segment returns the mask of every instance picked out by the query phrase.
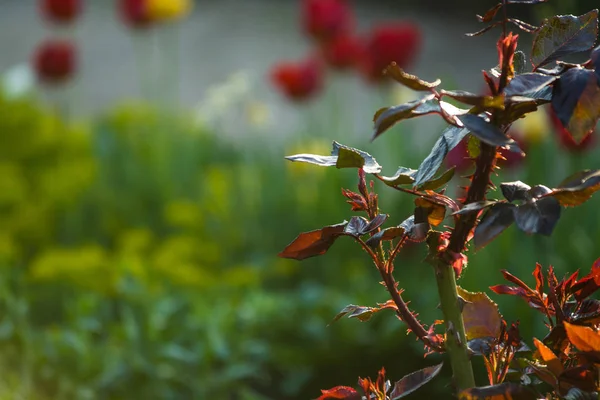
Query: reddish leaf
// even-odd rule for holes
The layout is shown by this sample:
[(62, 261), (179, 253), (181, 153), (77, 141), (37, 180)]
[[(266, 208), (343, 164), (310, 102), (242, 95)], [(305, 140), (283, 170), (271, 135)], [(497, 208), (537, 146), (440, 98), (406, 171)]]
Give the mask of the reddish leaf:
[(335, 399), (354, 400), (361, 400), (361, 395), (354, 389), (350, 387), (342, 386), (338, 386), (331, 389), (325, 390), (321, 390), (322, 394), (317, 400)]
[(600, 333), (588, 327), (584, 326), (574, 325), (567, 322), (564, 322), (565, 329), (570, 342), (579, 350), (585, 353), (600, 353)]
[(600, 190), (600, 170), (583, 170), (570, 176), (561, 183), (558, 188), (554, 189), (549, 193), (548, 193), (543, 196), (550, 196), (555, 198), (564, 206), (576, 206), (580, 205), (589, 199), (596, 191)]
[(384, 73), (390, 76), (395, 80), (400, 83), (414, 90), (419, 91), (429, 91), (434, 88), (438, 86), (441, 82), (438, 78), (435, 82), (427, 82), (420, 79), (416, 76), (407, 73), (394, 62), (384, 70)]
[(415, 198), (415, 204), (417, 208), (422, 210), (428, 221), (430, 225), (436, 226), (440, 224), (444, 220), (446, 211), (445, 206), (435, 203), (427, 199), (422, 197)]
[(561, 387), (570, 386), (574, 386), (587, 392), (594, 392), (597, 390), (596, 381), (595, 383), (596, 373), (593, 366), (575, 366), (577, 367), (570, 368), (564, 371), (559, 377), (559, 383)]
[(302, 233), (279, 254), (279, 257), (300, 260), (319, 255), (325, 254), (339, 236), (343, 235), (347, 222), (345, 222), (335, 225), (324, 227), (324, 228), (308, 232)]
[(502, 319), (498, 310), (498, 306), (483, 292), (475, 293), (469, 292), (457, 286), (458, 295), (465, 301), (462, 312), (467, 340), (488, 337), (496, 337), (500, 334), (501, 328), (501, 323)]
[(404, 397), (412, 393), (427, 383), (437, 375), (438, 375), (444, 363), (440, 363), (440, 364), (422, 369), (414, 372), (403, 377), (400, 381), (396, 382), (390, 396), (389, 394), (390, 400), (396, 400)]
[(497, 385), (467, 389), (460, 392), (459, 395), (459, 400), (537, 400), (537, 395), (525, 386), (512, 383), (503, 383)]
[(549, 370), (557, 377), (565, 370), (561, 362), (551, 349), (550, 349), (540, 341), (536, 338), (534, 338), (533, 341), (539, 352), (541, 358), (545, 363)]
[(372, 247), (376, 247), (382, 240), (392, 240), (397, 238), (403, 236), (405, 232), (405, 228), (398, 226), (400, 227), (392, 227), (384, 229), (374, 235), (366, 241), (366, 244)]
[(482, 16), (478, 15), (476, 16), (479, 22), (487, 23), (492, 21), (497, 13), (502, 7), (503, 5), (502, 3), (498, 3), (498, 4), (490, 9)]

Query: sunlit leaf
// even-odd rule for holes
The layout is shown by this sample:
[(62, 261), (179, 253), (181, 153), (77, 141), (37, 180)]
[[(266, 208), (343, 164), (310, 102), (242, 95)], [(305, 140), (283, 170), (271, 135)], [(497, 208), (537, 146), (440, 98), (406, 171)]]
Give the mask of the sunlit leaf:
[(521, 153), (522, 152), (517, 143), (502, 132), (499, 128), (483, 119), (483, 118), (473, 114), (466, 114), (458, 117), (458, 118), (470, 132), (483, 142), (493, 146), (508, 146), (509, 150), (514, 152)]
[(514, 215), (513, 210), (516, 206), (506, 203), (497, 203), (488, 209), (486, 213), (475, 229), (474, 238), (475, 247), (479, 249), (483, 247), (511, 225), (514, 221)]
[(542, 66), (568, 55), (588, 50), (594, 45), (598, 34), (598, 10), (593, 10), (582, 16), (565, 15), (555, 16), (545, 20), (534, 39), (531, 56), (531, 61), (535, 68)]
[(525, 73), (514, 77), (506, 87), (504, 91), (506, 96), (521, 96), (528, 97), (529, 94), (538, 92), (559, 78), (555, 76), (550, 76), (538, 73)]
[(300, 154), (284, 157), (288, 160), (294, 162), (303, 162), (325, 167), (334, 166), (338, 168), (362, 168), (365, 172), (374, 174), (381, 172), (381, 167), (371, 155), (363, 151), (346, 146), (334, 141), (331, 156), (326, 156), (310, 154)]
[(537, 400), (536, 394), (525, 386), (514, 383), (504, 383), (496, 385), (466, 389), (460, 392), (458, 396), (459, 400)]
[(495, 201), (487, 201), (483, 200), (485, 201), (481, 201), (470, 203), (466, 205), (458, 211), (453, 214), (453, 215), (460, 214), (460, 215), (475, 212), (477, 212), (490, 207), (499, 202)]
[(324, 228), (308, 232), (302, 233), (283, 250), (279, 255), (279, 257), (300, 260), (319, 255), (325, 254), (339, 236), (343, 235), (347, 222), (345, 221), (339, 224), (325, 227)]
[(500, 332), (502, 319), (497, 306), (486, 294), (481, 292), (475, 293), (469, 292), (457, 286), (458, 295), (465, 301), (462, 312), (467, 340), (489, 337), (497, 337)]
[(486, 12), (483, 16), (478, 15), (476, 16), (479, 22), (487, 23), (492, 21), (497, 13), (502, 7), (503, 5), (502, 3), (498, 3), (493, 7)]
[(476, 32), (470, 33), (466, 33), (465, 36), (470, 37), (474, 37), (479, 36), (490, 30), (495, 27), (500, 25), (501, 22), (497, 22), (492, 24)]
[(389, 396), (391, 400), (395, 400), (400, 399), (414, 392), (437, 376), (441, 370), (443, 363), (422, 369), (414, 372), (403, 377), (400, 381), (396, 382), (390, 395)]
[(377, 308), (367, 307), (354, 305), (350, 304), (343, 308), (334, 318), (331, 323), (335, 322), (347, 315), (349, 319), (350, 318), (356, 318), (363, 322), (368, 321), (375, 312), (380, 310)]
[(551, 349), (550, 349), (540, 341), (536, 338), (533, 338), (534, 344), (538, 350), (540, 356), (550, 371), (557, 377), (565, 370), (561, 362)]
[(465, 136), (469, 133), (468, 129), (450, 126), (442, 132), (441, 137), (437, 140), (428, 156), (423, 161), (419, 167), (418, 171), (414, 177), (415, 181), (414, 183), (417, 187), (422, 185), (433, 178), (442, 165), (447, 154), (460, 143)]
[(589, 199), (596, 191), (600, 190), (600, 170), (584, 170), (572, 175), (562, 182), (560, 183), (558, 188), (554, 189), (547, 195), (555, 198), (564, 206), (576, 206), (580, 205)]
[(488, 109), (492, 108), (497, 109), (504, 109), (504, 96), (498, 96), (478, 95), (470, 92), (464, 91), (450, 91), (442, 90), (441, 94), (445, 95), (465, 104), (481, 107), (483, 109)]
[(435, 203), (427, 199), (422, 197), (415, 198), (415, 205), (423, 210), (426, 216), (428, 221), (430, 225), (436, 226), (440, 224), (444, 219), (446, 210), (444, 206)]
[(338, 386), (331, 389), (325, 390), (321, 390), (322, 394), (317, 400), (337, 399), (348, 400), (361, 400), (362, 396), (354, 389), (350, 387), (342, 386)]
[(420, 79), (416, 76), (407, 73), (394, 62), (384, 70), (384, 73), (391, 77), (398, 82), (414, 90), (421, 91), (429, 91), (434, 88), (438, 86), (442, 81), (438, 79), (433, 82), (427, 82)]
[(417, 100), (403, 104), (378, 110), (374, 117), (374, 133), (372, 139), (373, 140), (381, 134), (397, 123), (401, 121), (412, 117), (412, 111), (422, 104), (435, 98), (434, 93)]
[(500, 185), (503, 196), (510, 202), (517, 200), (525, 201), (529, 199), (528, 193), (531, 188), (530, 186), (520, 181), (513, 182), (509, 182), (503, 183)]
[(559, 201), (551, 197), (547, 197), (521, 205), (513, 210), (515, 223), (521, 230), (527, 233), (535, 233), (548, 236), (551, 235), (561, 215), (561, 209)]
[(437, 178), (428, 181), (415, 188), (418, 190), (436, 190), (441, 187), (445, 185), (453, 178), (455, 171), (455, 166), (446, 171)]
[(416, 170), (404, 167), (400, 167), (397, 171), (393, 176), (389, 177), (381, 177), (382, 181), (389, 186), (395, 186), (411, 184), (415, 181), (415, 177), (418, 171)]
[(513, 24), (519, 28), (520, 29), (528, 33), (533, 33), (539, 28), (535, 26), (515, 18), (508, 18), (508, 22)]
[(574, 325), (567, 322), (564, 322), (565, 329), (570, 342), (580, 351), (585, 352), (596, 353), (600, 352), (600, 333), (587, 326)]
[(552, 108), (564, 128), (569, 132), (576, 143), (581, 143), (595, 128), (600, 117), (600, 88), (598, 85), (598, 78), (594, 72), (590, 70), (578, 68), (572, 68), (563, 74), (554, 86), (552, 101)]

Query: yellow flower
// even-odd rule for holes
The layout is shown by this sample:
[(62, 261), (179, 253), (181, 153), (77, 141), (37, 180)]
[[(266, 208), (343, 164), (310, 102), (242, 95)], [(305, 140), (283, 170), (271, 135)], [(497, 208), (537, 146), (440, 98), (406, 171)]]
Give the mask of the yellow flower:
[(165, 21), (179, 19), (190, 13), (192, 6), (192, 0), (147, 0), (147, 10), (150, 20), (157, 21)]
[(546, 113), (542, 110), (537, 111), (529, 114), (525, 117), (516, 121), (513, 125), (516, 131), (519, 132), (519, 137), (527, 143), (535, 145), (544, 141), (552, 130)]

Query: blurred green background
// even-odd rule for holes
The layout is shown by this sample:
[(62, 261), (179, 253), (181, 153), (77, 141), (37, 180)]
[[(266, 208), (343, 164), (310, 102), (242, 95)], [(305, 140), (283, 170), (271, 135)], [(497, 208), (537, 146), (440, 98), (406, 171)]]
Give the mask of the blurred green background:
[[(410, 121), (370, 145), (368, 129), (355, 136), (342, 102), (347, 77), (334, 78), (318, 105), (289, 106), (287, 111), (301, 118), (291, 135), (278, 136), (278, 129), (287, 125), (285, 117), (268, 124), (270, 106), (253, 97), (252, 90), (235, 91), (245, 84), (239, 78), (214, 86), (210, 96), (224, 100), (209, 110), (210, 120), (198, 116), (197, 110), (147, 96), (135, 101), (121, 101), (91, 115), (72, 115), (68, 108), (82, 99), (51, 87), (15, 92), (12, 75), (0, 95), (0, 399), (306, 399), (318, 397), (319, 389), (354, 384), (358, 376), (373, 376), (384, 365), (391, 380), (440, 360), (439, 356), (422, 357), (422, 348), (391, 313), (382, 312), (367, 323), (345, 319), (327, 326), (336, 313), (347, 304), (374, 305), (387, 299), (376, 272), (362, 250), (341, 239), (325, 256), (301, 262), (278, 259), (276, 254), (299, 233), (342, 221), (352, 215), (339, 189), (356, 187), (356, 172), (285, 163), (283, 155), (295, 153), (329, 153), (332, 139), (371, 152), (391, 175), (398, 165), (416, 168), (445, 125), (434, 118), (423, 125)], [(566, 209), (552, 238), (527, 236), (511, 227), (486, 249), (472, 254), (459, 284), (470, 291), (480, 291), (501, 281), (500, 269), (506, 269), (528, 281), (536, 262), (555, 266), (559, 275), (580, 268), (585, 272), (600, 254), (600, 198), (596, 197), (577, 209)], [(570, 173), (583, 168), (600, 168), (597, 148), (591, 146), (574, 153), (562, 147), (544, 109), (518, 126), (529, 146), (525, 162), (501, 171), (494, 182), (517, 180), (553, 187)], [(423, 322), (439, 318), (435, 283), (422, 246), (411, 247), (397, 259), (397, 278)], [(522, 320), (521, 331), (526, 339), (545, 335), (541, 318), (518, 300), (493, 296), (507, 321)], [(413, 199), (376, 183), (383, 209), (395, 225), (411, 214)], [(369, 116), (379, 107), (415, 94), (397, 89), (371, 88), (370, 101), (358, 105)], [(448, 370), (444, 378), (411, 397), (447, 398)], [(454, 77), (444, 76), (447, 89), (453, 87)], [(559, 7), (569, 3), (574, 10), (580, 4), (560, 0)], [(456, 177), (451, 188), (465, 183)], [(551, 13), (549, 4), (539, 13)]]

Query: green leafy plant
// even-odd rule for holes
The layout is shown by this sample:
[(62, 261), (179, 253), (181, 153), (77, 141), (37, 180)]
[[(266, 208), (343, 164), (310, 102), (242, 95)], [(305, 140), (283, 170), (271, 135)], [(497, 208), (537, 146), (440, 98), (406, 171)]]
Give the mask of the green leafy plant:
[[(483, 95), (457, 90), (440, 89), (441, 81), (427, 82), (392, 64), (383, 71), (401, 84), (425, 95), (415, 101), (378, 110), (374, 115), (374, 140), (398, 122), (430, 114), (439, 114), (449, 124), (417, 170), (401, 166), (393, 176), (382, 176), (382, 168), (371, 154), (334, 142), (331, 155), (297, 154), (286, 158), (291, 161), (358, 170), (358, 191), (342, 190), (353, 211), (366, 214), (343, 222), (301, 234), (280, 253), (281, 257), (299, 260), (325, 254), (337, 239), (346, 236), (357, 242), (373, 262), (391, 299), (374, 307), (348, 305), (333, 320), (346, 316), (364, 321), (380, 310), (392, 309), (424, 345), (427, 353), (446, 353), (452, 368), (455, 391), (461, 399), (505, 398), (536, 399), (542, 392), (553, 398), (585, 398), (598, 390), (598, 372), (594, 360), (599, 349), (597, 323), (600, 312), (600, 303), (587, 298), (600, 286), (600, 264), (596, 263), (589, 274), (577, 281), (577, 273), (559, 282), (551, 267), (544, 280), (541, 266), (535, 266), (536, 290), (532, 289), (508, 272), (503, 273), (516, 287), (494, 286), (493, 291), (525, 297), (531, 307), (545, 313), (550, 333), (544, 341), (535, 341), (538, 352), (530, 352), (520, 338), (518, 323), (506, 324), (495, 305), (484, 293), (469, 293), (455, 284), (468, 260), (466, 251), (471, 241), (476, 249), (482, 248), (513, 224), (527, 234), (551, 235), (561, 215), (563, 207), (579, 206), (600, 188), (600, 170), (586, 170), (574, 173), (552, 188), (540, 184), (532, 186), (520, 181), (500, 183), (503, 200), (492, 198), (498, 187), (491, 181), (501, 149), (522, 153), (518, 143), (506, 133), (515, 121), (549, 104), (574, 141), (581, 142), (595, 129), (600, 115), (600, 46), (593, 49), (598, 33), (598, 9), (580, 16), (562, 15), (546, 19), (539, 27), (508, 16), (511, 4), (539, 4), (545, 0), (503, 0), (477, 19), (487, 27), (467, 36), (478, 36), (496, 27), (503, 28), (497, 44), (498, 66), (482, 73), (489, 92)], [(395, 259), (405, 245), (411, 242), (425, 242), (429, 249), (427, 261), (433, 266), (444, 320), (424, 325), (409, 307), (394, 275)], [(375, 384), (369, 379), (358, 379), (365, 398), (354, 388), (342, 386), (324, 391), (319, 399), (400, 399), (430, 380), (442, 369), (439, 365), (416, 372), (393, 385), (385, 380), (385, 371), (381, 370)], [(463, 198), (447, 197), (445, 188), (454, 175), (454, 169), (443, 171), (444, 157), (466, 137), (470, 137), (469, 152), (475, 167)], [(383, 227), (390, 217), (381, 211), (373, 180), (367, 184), (367, 173), (395, 190), (415, 196), (414, 213), (397, 226)], [(518, 36), (507, 30), (510, 25), (535, 36), (529, 58), (531, 70), (526, 67), (527, 55), (517, 50)], [(471, 360), (474, 354), (484, 356), (490, 387), (476, 387)], [(578, 64), (564, 61), (565, 57), (584, 52), (589, 54), (589, 60)], [(443, 322), (445, 330), (435, 329)], [(442, 225), (447, 219), (453, 226)], [(543, 292), (544, 281), (548, 292)]]

